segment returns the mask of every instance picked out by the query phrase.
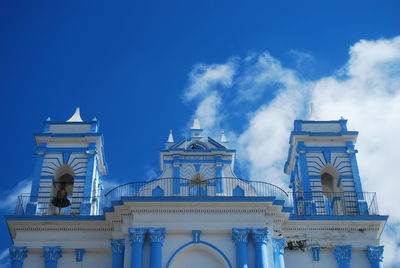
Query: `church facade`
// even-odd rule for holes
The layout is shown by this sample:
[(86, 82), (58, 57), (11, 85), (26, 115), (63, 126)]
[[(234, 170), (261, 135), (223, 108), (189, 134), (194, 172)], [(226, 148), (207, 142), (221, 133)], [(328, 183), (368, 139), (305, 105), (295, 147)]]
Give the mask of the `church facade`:
[(10, 248), (11, 267), (24, 267), (69, 268), (73, 267), (154, 268), (207, 268), (233, 267), (244, 268), (337, 267), (341, 268), (382, 267), (384, 247), (380, 243), (380, 237), (388, 217), (379, 213), (375, 193), (364, 192), (357, 164), (355, 145), (358, 133), (347, 129), (347, 120), (313, 121), (296, 120), (290, 136), (290, 146), (284, 171), (287, 175), (290, 192), (265, 181), (244, 180), (236, 176), (234, 170), (236, 150), (232, 149), (223, 133), (219, 139), (205, 137), (198, 120), (194, 121), (189, 137), (175, 141), (171, 132), (160, 154), (161, 175), (152, 181), (137, 181), (121, 185), (104, 193), (102, 185), (107, 178), (108, 170), (104, 155), (103, 140), (97, 120), (83, 121), (78, 111), (66, 122), (45, 121), (43, 131), (35, 135), (37, 149), (35, 170), (31, 193), (19, 196), (14, 215), (5, 216), (13, 244)]

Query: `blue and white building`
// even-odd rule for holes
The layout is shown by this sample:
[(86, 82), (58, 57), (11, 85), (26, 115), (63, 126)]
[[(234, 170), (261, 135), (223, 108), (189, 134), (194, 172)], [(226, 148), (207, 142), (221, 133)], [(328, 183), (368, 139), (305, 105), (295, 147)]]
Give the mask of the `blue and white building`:
[(330, 121), (310, 121), (296, 120), (290, 136), (290, 147), (284, 171), (288, 176), (288, 189), (282, 189), (266, 181), (244, 180), (235, 175), (235, 152), (222, 132), (220, 139), (205, 137), (198, 120), (194, 121), (189, 137), (175, 141), (171, 132), (160, 154), (161, 176), (150, 181), (136, 181), (119, 186), (107, 192), (103, 191), (102, 182), (107, 179), (108, 170), (104, 155), (103, 138), (96, 119), (88, 122), (82, 120), (78, 111), (66, 122), (45, 121), (43, 131), (35, 135), (37, 163), (31, 193), (19, 196), (15, 215), (5, 216), (13, 243), (10, 247), (11, 267), (24, 267), (69, 268), (73, 267), (154, 268), (210, 268), (233, 267), (244, 268), (337, 267), (341, 268), (382, 267), (384, 247), (380, 243), (380, 237), (388, 217), (378, 213), (376, 193), (364, 192), (357, 162), (355, 145), (358, 133), (347, 129), (346, 120)]

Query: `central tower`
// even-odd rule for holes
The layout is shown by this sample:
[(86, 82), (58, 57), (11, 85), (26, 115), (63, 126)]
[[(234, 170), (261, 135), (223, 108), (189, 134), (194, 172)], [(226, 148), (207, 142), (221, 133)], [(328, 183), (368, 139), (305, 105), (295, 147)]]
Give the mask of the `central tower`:
[[(206, 139), (203, 135), (203, 130), (198, 119), (194, 119), (193, 125), (190, 129), (190, 138), (184, 138), (176, 143), (171, 132), (166, 143), (165, 149), (160, 151), (160, 166), (162, 173), (160, 178), (174, 178), (173, 189), (173, 194), (180, 194), (181, 187), (187, 184), (180, 179), (184, 179), (189, 183), (201, 184), (201, 182), (206, 180), (225, 177), (236, 178), (234, 171), (234, 163), (236, 151), (228, 148), (228, 142), (223, 132), (221, 133), (220, 142), (209, 137)], [(221, 180), (215, 180), (217, 193), (222, 194), (224, 189), (221, 184)]]

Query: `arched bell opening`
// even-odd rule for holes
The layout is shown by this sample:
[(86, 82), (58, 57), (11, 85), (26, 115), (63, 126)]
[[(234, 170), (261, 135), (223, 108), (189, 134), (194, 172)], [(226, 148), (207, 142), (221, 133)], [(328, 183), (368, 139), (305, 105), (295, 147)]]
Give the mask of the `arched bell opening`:
[(342, 191), (339, 185), (339, 178), (340, 174), (335, 167), (334, 168), (331, 164), (327, 164), (320, 172), (321, 176), (321, 183), (323, 199), (325, 206), (325, 213), (331, 215), (343, 215), (343, 203), (344, 201)]
[(68, 165), (64, 163), (55, 173), (53, 184), (53, 196), (51, 200), (51, 204), (58, 209), (58, 213), (63, 208), (69, 207), (72, 204), (68, 197), (71, 197), (73, 193), (74, 177), (74, 173), (72, 168)]

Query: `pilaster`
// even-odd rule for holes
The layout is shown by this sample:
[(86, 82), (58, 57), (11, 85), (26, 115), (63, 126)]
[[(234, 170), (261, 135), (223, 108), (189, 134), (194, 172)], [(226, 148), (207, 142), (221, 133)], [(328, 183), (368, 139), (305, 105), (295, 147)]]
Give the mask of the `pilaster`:
[(269, 233), (267, 228), (262, 228), (260, 229), (253, 229), (251, 230), (255, 252), (255, 267), (258, 268), (267, 268), (268, 266), (267, 243), (268, 245), (269, 239)]
[(149, 232), (149, 236), (151, 244), (151, 253), (150, 268), (161, 268), (162, 266), (162, 248), (165, 238), (165, 228), (150, 228), (148, 232)]
[(351, 253), (352, 247), (351, 245), (346, 245), (344, 246), (335, 246), (334, 251), (334, 255), (338, 264), (338, 267), (341, 268), (350, 268)]
[(384, 246), (369, 246), (367, 247), (367, 251), (366, 253), (371, 266), (371, 268), (381, 268), (383, 267), (382, 262), (383, 262), (383, 258)]
[(62, 257), (61, 248), (59, 247), (49, 247), (45, 246), (44, 248), (43, 246), (43, 254), (45, 266), (45, 268), (55, 268), (57, 267), (58, 259)]
[(286, 240), (283, 238), (273, 238), (272, 241), (274, 256), (274, 260), (275, 268), (283, 268), (285, 267), (284, 260), (284, 251), (286, 244)]
[(112, 268), (123, 268), (124, 266), (124, 260), (125, 244), (125, 240), (123, 239), (113, 239), (112, 241), (111, 239), (112, 258)]
[(143, 248), (144, 240), (147, 229), (141, 228), (129, 228), (129, 232), (131, 247), (131, 263), (130, 267), (133, 268), (142, 268)]
[(248, 268), (248, 252), (247, 248), (248, 240), (249, 229), (245, 229), (233, 228), (232, 231), (232, 239), (235, 244), (236, 248), (236, 267), (239, 268)]
[(9, 252), (11, 261), (11, 268), (22, 268), (24, 259), (27, 257), (27, 248), (25, 247), (18, 247), (12, 246), (9, 248)]

